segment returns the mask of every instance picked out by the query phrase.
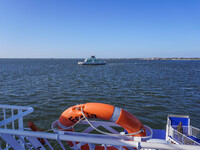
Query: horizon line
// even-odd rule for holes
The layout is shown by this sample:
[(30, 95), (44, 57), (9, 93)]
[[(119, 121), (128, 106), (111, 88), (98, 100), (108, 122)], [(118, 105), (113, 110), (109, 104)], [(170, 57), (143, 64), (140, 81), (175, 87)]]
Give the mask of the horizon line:
[[(97, 58), (100, 59), (151, 59), (153, 58), (156, 59), (154, 58), (159, 59), (200, 59), (200, 57), (109, 57), (111, 58), (105, 57), (101, 57), (103, 58)], [(73, 57), (69, 57), (63, 58), (65, 57), (60, 58), (62, 57), (57, 58), (55, 57), (56, 58), (50, 57), (46, 57), (48, 58), (43, 57), (39, 58), (41, 57), (21, 57), (23, 58), (17, 57), (0, 57), (0, 59), (86, 59), (84, 58), (77, 58), (79, 57), (75, 58)]]

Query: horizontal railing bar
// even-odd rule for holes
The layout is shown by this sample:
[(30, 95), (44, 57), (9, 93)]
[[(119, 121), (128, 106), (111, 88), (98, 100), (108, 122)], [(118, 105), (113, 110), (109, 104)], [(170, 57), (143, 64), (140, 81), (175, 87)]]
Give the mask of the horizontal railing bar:
[(22, 106), (8, 105), (0, 105), (0, 108), (13, 109), (20, 109), (27, 110), (33, 107)]
[(14, 130), (6, 129), (0, 129), (0, 133), (5, 134), (17, 135), (29, 137), (45, 138), (50, 139), (66, 141), (75, 141), (89, 143), (104, 144), (118, 146), (132, 147), (136, 147), (140, 146), (142, 148), (147, 148), (164, 149), (173, 150), (177, 149), (188, 150), (188, 149), (199, 150), (200, 148), (200, 146), (182, 145), (173, 144), (169, 143), (157, 143), (145, 142), (127, 141), (119, 139), (115, 139), (108, 137), (109, 138), (104, 138), (88, 136), (85, 135), (83, 136), (76, 134), (78, 135), (69, 135), (50, 133), (46, 133), (27, 131)]
[(190, 124), (190, 128), (192, 128), (196, 130), (200, 131), (200, 129), (195, 127), (191, 125)]

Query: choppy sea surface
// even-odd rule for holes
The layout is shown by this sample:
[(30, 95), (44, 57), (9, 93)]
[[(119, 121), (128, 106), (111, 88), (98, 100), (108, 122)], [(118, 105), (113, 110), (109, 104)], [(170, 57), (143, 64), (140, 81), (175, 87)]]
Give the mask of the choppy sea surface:
[(189, 115), (191, 119), (191, 124), (200, 128), (200, 61), (196, 60), (153, 60), (149, 61), (145, 60), (121, 59), (107, 59), (107, 65), (97, 66), (81, 66), (77, 65), (77, 61), (82, 61), (82, 59), (0, 59), (0, 104), (6, 104), (26, 106), (30, 106), (34, 108), (34, 112), (26, 117), (26, 121), (34, 121), (40, 127), (46, 130), (50, 129), (51, 123), (59, 118), (63, 111), (73, 105), (91, 102), (97, 102), (111, 104), (124, 109), (136, 116), (141, 122), (155, 129), (165, 129), (166, 120), (168, 114), (174, 114)]

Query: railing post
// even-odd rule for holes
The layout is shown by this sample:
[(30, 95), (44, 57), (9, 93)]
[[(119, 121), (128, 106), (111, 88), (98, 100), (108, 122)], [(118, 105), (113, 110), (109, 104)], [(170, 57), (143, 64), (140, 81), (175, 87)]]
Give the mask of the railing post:
[[(22, 117), (18, 119), (18, 126), (19, 130), (23, 130), (23, 117)], [(23, 112), (22, 109), (18, 109), (18, 114), (21, 114)], [(20, 144), (23, 146), (21, 147), (25, 147), (24, 143), (21, 141), (20, 140)], [(22, 139), (25, 139), (23, 138), (25, 137), (21, 136)]]
[[(3, 108), (4, 120), (6, 120), (6, 112), (5, 108)], [(4, 128), (7, 129), (7, 124), (6, 125), (5, 123)]]
[(165, 139), (167, 140), (169, 135), (169, 128), (167, 123), (166, 128), (166, 135)]
[[(18, 119), (18, 122), (19, 130), (23, 130), (23, 117), (22, 117)], [(18, 114), (22, 113), (22, 109), (18, 109)]]
[[(14, 122), (13, 120), (12, 122), (12, 129), (14, 130), (15, 129)], [(12, 107), (11, 112), (12, 118), (14, 115), (14, 111)]]

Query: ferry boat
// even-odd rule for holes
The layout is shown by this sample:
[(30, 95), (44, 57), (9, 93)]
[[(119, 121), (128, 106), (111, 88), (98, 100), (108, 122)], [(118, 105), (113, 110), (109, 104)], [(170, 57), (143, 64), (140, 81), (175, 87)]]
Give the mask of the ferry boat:
[[(4, 105), (0, 105), (0, 115), (2, 115), (0, 118), (0, 150), (7, 150), (11, 149), (18, 150), (30, 150), (35, 149), (39, 150), (54, 149), (69, 149), (69, 148), (77, 150), (118, 150), (116, 149), (125, 150), (155, 150), (162, 149), (175, 150), (179, 149), (188, 150), (200, 150), (200, 129), (194, 127), (190, 125), (190, 120), (189, 116), (177, 115), (168, 115), (167, 119), (166, 130), (151, 129), (151, 128), (143, 124), (133, 115), (121, 108), (106, 104), (98, 103), (87, 103), (74, 106), (67, 109), (60, 115), (59, 119), (53, 122), (51, 128), (52, 132), (51, 133), (39, 130), (33, 122), (28, 123), (29, 128), (25, 128), (23, 122), (24, 118), (28, 119), (28, 115), (35, 110), (31, 107)], [(78, 125), (82, 126), (86, 125), (86, 129), (81, 132), (75, 132), (74, 128)], [(178, 132), (176, 128), (180, 121), (182, 122), (183, 134)], [(101, 134), (97, 134), (93, 133), (94, 130), (95, 131)], [(93, 118), (102, 120), (91, 120)], [(123, 129), (121, 132), (118, 128)], [(103, 127), (105, 130), (101, 131)], [(70, 147), (66, 146), (67, 143)]]
[(87, 58), (82, 62), (78, 62), (78, 65), (106, 65), (106, 62), (105, 61), (101, 61), (94, 56), (89, 57), (91, 58)]

